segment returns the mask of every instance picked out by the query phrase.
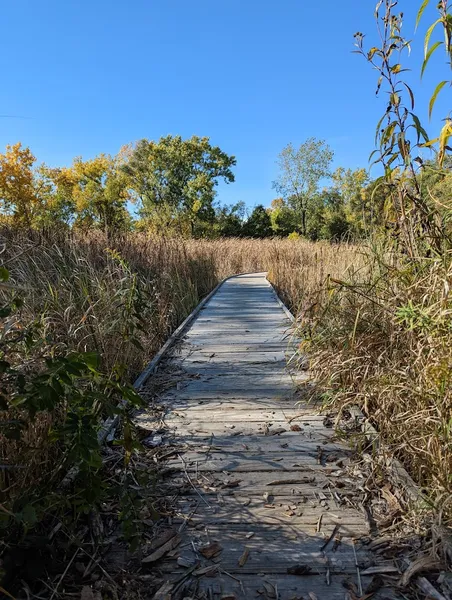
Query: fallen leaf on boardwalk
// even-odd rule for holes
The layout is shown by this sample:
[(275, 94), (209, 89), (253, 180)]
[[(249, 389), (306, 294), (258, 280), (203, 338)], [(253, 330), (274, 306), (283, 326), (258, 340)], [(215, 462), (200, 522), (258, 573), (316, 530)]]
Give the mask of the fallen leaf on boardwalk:
[(274, 430), (270, 430), (268, 433), (268, 435), (272, 435), (270, 436), (281, 434), (286, 432), (287, 430), (284, 428), (280, 427)]
[(361, 573), (362, 576), (366, 576), (378, 574), (388, 574), (399, 573), (399, 569), (396, 567), (392, 565), (380, 565), (382, 566), (378, 566), (370, 567), (363, 571)]
[(218, 566), (214, 565), (208, 565), (210, 566), (203, 567), (195, 570), (193, 573), (194, 576), (208, 576), (206, 577), (212, 576), (217, 573), (218, 569)]
[(266, 484), (268, 486), (286, 485), (299, 484), (311, 483), (315, 482), (315, 477), (302, 477), (298, 478), (289, 479), (281, 480), (274, 480)]
[(270, 504), (273, 503), (274, 499), (274, 496), (268, 492), (265, 492), (263, 495), (263, 497), (264, 501)]
[(393, 537), (389, 536), (383, 536), (385, 537), (380, 537), (375, 539), (369, 544), (368, 548), (372, 550), (376, 550), (380, 547), (388, 544), (392, 542), (393, 541)]
[(277, 594), (276, 589), (274, 585), (266, 581), (262, 583), (265, 591), (265, 595), (268, 600), (273, 600), (277, 599)]
[[(163, 529), (152, 539), (149, 547), (145, 547), (147, 552), (153, 552), (167, 542), (177, 534), (176, 530), (172, 528), (168, 529)], [(151, 523), (155, 524), (152, 520)]]
[(187, 559), (183, 557), (179, 557), (177, 560), (177, 565), (182, 567), (185, 568), (189, 568), (193, 567), (195, 563), (191, 560)]
[(141, 560), (142, 564), (147, 564), (155, 562), (161, 558), (166, 554), (178, 546), (181, 542), (181, 537), (178, 535), (176, 535), (173, 537), (154, 552), (148, 556)]
[(412, 563), (406, 570), (403, 574), (400, 580), (399, 585), (402, 587), (406, 587), (409, 583), (413, 576), (421, 572), (428, 571), (441, 570), (441, 564), (438, 560), (433, 557), (429, 556), (423, 556)]
[(309, 592), (309, 594), (308, 595), (311, 600), (318, 600), (317, 596), (313, 592)]
[(198, 550), (206, 559), (211, 559), (221, 553), (223, 549), (219, 543), (218, 542), (214, 542)]
[(295, 424), (290, 427), (291, 431), (297, 432), (301, 432), (302, 430), (302, 429), (299, 425)]
[(400, 511), (401, 507), (399, 502), (392, 492), (390, 491), (390, 487), (387, 483), (382, 489), (381, 487), (381, 492), (383, 496), (387, 502), (389, 506), (390, 511)]
[(239, 560), (238, 563), (239, 566), (242, 567), (245, 565), (248, 559), (250, 552), (249, 548), (245, 547), (245, 548), (242, 555)]
[(163, 444), (163, 436), (161, 435), (152, 435), (142, 440), (142, 444), (148, 447), (154, 448), (159, 446)]
[(250, 532), (248, 533), (247, 533), (245, 537), (248, 539), (251, 539), (255, 534), (254, 532)]
[(173, 589), (173, 584), (169, 582), (165, 582), (154, 595), (152, 600), (167, 600), (171, 597), (170, 595)]
[(242, 480), (237, 480), (233, 481), (223, 482), (222, 487), (225, 488), (233, 488), (238, 487), (241, 481)]
[(308, 575), (312, 574), (312, 570), (309, 566), (302, 564), (298, 564), (287, 568), (287, 573), (291, 575), (295, 575), (299, 576)]

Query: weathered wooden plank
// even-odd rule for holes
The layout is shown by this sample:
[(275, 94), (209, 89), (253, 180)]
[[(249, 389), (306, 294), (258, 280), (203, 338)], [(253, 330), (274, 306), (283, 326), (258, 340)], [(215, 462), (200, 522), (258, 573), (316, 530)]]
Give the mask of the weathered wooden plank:
[(288, 419), (293, 419), (296, 424), (303, 416), (322, 415), (320, 406), (291, 402), (283, 404), (279, 401), (276, 405), (273, 399), (264, 399), (249, 401), (243, 398), (239, 401), (233, 400), (215, 400), (192, 402), (188, 403), (175, 398), (171, 403), (171, 409), (178, 411), (181, 409), (197, 412), (199, 411), (205, 414), (210, 414), (210, 411), (224, 411), (231, 412), (255, 410), (273, 413), (282, 410)]
[(215, 400), (224, 399), (246, 399), (250, 400), (254, 398), (258, 400), (262, 398), (269, 398), (273, 397), (275, 402), (284, 401), (295, 400), (295, 390), (283, 390), (280, 388), (261, 387), (261, 389), (206, 389), (190, 390), (184, 389), (163, 395), (161, 399), (177, 397), (182, 400), (191, 400), (196, 401), (204, 399), (211, 399)]
[(291, 377), (294, 380), (298, 380), (303, 381), (306, 377), (303, 373), (292, 371), (285, 367), (273, 362), (257, 363), (248, 361), (240, 362), (234, 362), (231, 357), (231, 360), (218, 363), (213, 363), (207, 359), (204, 361), (191, 361), (180, 364), (182, 369), (190, 376), (196, 375), (201, 378), (210, 377), (219, 377), (230, 376), (231, 368), (239, 377), (249, 376), (254, 377), (261, 374), (265, 376), (272, 375), (276, 377), (283, 376)]
[(224, 504), (219, 506), (216, 502), (208, 506), (203, 505), (202, 514), (192, 514), (200, 499), (195, 495), (190, 501), (183, 498), (178, 500), (174, 522), (178, 523), (185, 520), (192, 513), (189, 522), (191, 526), (196, 527), (203, 525), (210, 526), (214, 524), (218, 526), (222, 525), (226, 528), (233, 523), (247, 524), (252, 530), (252, 525), (259, 524), (295, 526), (308, 535), (314, 535), (325, 526), (325, 531), (331, 531), (331, 526), (340, 525), (341, 529), (348, 537), (363, 536), (368, 535), (369, 531), (367, 523), (362, 516), (355, 510), (342, 507), (334, 511), (302, 506), (296, 509), (290, 508), (297, 505), (290, 496), (283, 501), (265, 505), (262, 499), (254, 499), (245, 495), (241, 497), (231, 497), (227, 496), (223, 498)]
[(314, 477), (314, 472), (329, 473), (340, 468), (333, 462), (337, 460), (342, 463), (346, 457), (351, 455), (352, 451), (343, 449), (337, 444), (329, 444), (321, 445), (315, 444), (311, 446), (307, 442), (299, 445), (297, 451), (285, 452), (261, 453), (243, 448), (242, 452), (224, 451), (219, 450), (215, 451), (207, 450), (203, 452), (188, 453), (183, 462), (177, 461), (170, 462), (170, 464), (186, 465), (188, 469), (214, 470), (232, 472), (249, 471), (261, 471), (282, 470), (286, 471), (297, 470), (305, 470), (311, 472)]
[[(200, 579), (199, 584), (200, 593), (205, 593), (213, 600), (220, 600), (224, 598), (234, 598), (242, 600), (262, 599), (295, 600), (307, 598), (316, 598), (320, 600), (344, 600), (345, 596), (343, 583), (348, 578), (344, 575), (332, 577), (330, 584), (327, 583), (324, 575), (305, 577), (299, 577), (281, 574), (266, 574), (265, 570), (257, 574), (248, 575), (244, 573), (239, 577), (235, 574), (234, 579), (222, 571), (216, 578), (205, 577)], [(363, 578), (363, 586), (370, 584), (370, 578)], [(393, 594), (380, 596), (382, 598), (394, 598)]]
[(229, 344), (217, 344), (212, 340), (210, 344), (194, 345), (186, 344), (177, 349), (174, 355), (174, 357), (184, 351), (189, 351), (194, 354), (231, 353), (269, 352), (283, 352), (290, 355), (296, 350), (296, 346), (288, 347), (287, 343), (269, 343), (265, 344), (257, 343), (253, 344), (249, 343)]
[[(245, 363), (279, 363), (279, 365), (283, 370), (285, 367), (285, 356), (283, 351), (277, 352), (267, 351), (269, 352), (245, 352), (234, 354), (236, 364)], [(197, 352), (182, 358), (181, 357), (180, 364), (183, 365), (194, 363), (203, 363), (207, 361), (211, 364), (220, 363), (226, 363), (230, 364), (231, 358), (230, 353), (203, 353)]]
[[(254, 435), (245, 435), (233, 436), (231, 430), (231, 435), (214, 436), (207, 434), (191, 434), (186, 431), (180, 431), (176, 438), (177, 442), (185, 444), (191, 449), (201, 448), (209, 446), (225, 451), (238, 452), (243, 451), (247, 449), (252, 452), (302, 452), (307, 446), (311, 442), (315, 448), (330, 440), (330, 436), (321, 434), (309, 436), (309, 435), (302, 436), (289, 433), (274, 436)], [(203, 443), (202, 440), (208, 440)]]
[(304, 436), (314, 436), (323, 435), (329, 438), (329, 434), (325, 430), (322, 423), (312, 420), (301, 425), (303, 428), (301, 432), (296, 432), (292, 431), (289, 425), (284, 422), (274, 420), (268, 422), (264, 419), (253, 421), (229, 421), (225, 422), (224, 419), (216, 421), (212, 421), (200, 418), (199, 419), (189, 418), (183, 419), (169, 415), (166, 418), (166, 424), (173, 429), (175, 427), (181, 430), (189, 433), (196, 432), (203, 434), (216, 435), (238, 436), (240, 431), (242, 435), (261, 435), (265, 437), (276, 435), (281, 439), (285, 439), (290, 434), (299, 436), (301, 438)]
[(259, 499), (263, 505), (265, 492), (272, 496), (276, 502), (285, 497), (291, 499), (296, 503), (302, 503), (308, 500), (316, 505), (320, 503), (328, 510), (336, 511), (339, 507), (338, 497), (331, 495), (334, 489), (340, 498), (356, 494), (356, 488), (352, 481), (340, 479), (344, 487), (336, 488), (335, 484), (339, 479), (333, 475), (339, 474), (339, 468), (335, 464), (318, 465), (315, 457), (305, 453), (297, 458), (292, 455), (285, 470), (284, 463), (279, 463), (271, 456), (264, 460), (220, 460), (190, 461), (186, 463), (176, 459), (170, 461), (168, 465), (174, 476), (174, 483), (187, 487), (186, 494), (195, 494), (186, 477), (186, 472), (190, 473), (191, 480), (197, 483), (197, 488), (205, 493), (223, 496), (240, 495)]
[(261, 315), (252, 314), (251, 311), (247, 315), (240, 311), (240, 315), (235, 314), (232, 310), (230, 315), (207, 310), (202, 313), (196, 321), (196, 325), (223, 322), (232, 326), (235, 325), (240, 326), (249, 323), (255, 323), (268, 326), (281, 326), (283, 323), (287, 328), (292, 327), (293, 323), (286, 317), (279, 312), (276, 311), (270, 314), (267, 311)]
[[(276, 408), (274, 399), (262, 398), (258, 398), (251, 400), (243, 399), (221, 399), (215, 400), (211, 399), (194, 401), (187, 401), (177, 396), (171, 399), (170, 403), (172, 408), (176, 410), (189, 408), (192, 411), (200, 411), (207, 415), (209, 410), (221, 410), (225, 411), (244, 410), (260, 410), (273, 409), (277, 408), (283, 410), (291, 410), (298, 407), (294, 401), (285, 402), (279, 401)], [(303, 414), (303, 407), (298, 413)], [(311, 414), (315, 409), (314, 407), (309, 414)]]
[(299, 424), (303, 420), (308, 427), (314, 422), (323, 424), (324, 420), (324, 416), (320, 413), (316, 413), (315, 408), (293, 406), (290, 408), (282, 408), (274, 404), (270, 405), (266, 408), (253, 406), (253, 403), (228, 403), (224, 405), (220, 403), (207, 403), (203, 404), (190, 405), (179, 409), (175, 403), (174, 408), (168, 418), (182, 418), (224, 422), (226, 416), (229, 423), (256, 421), (261, 423), (264, 419), (267, 423), (274, 422), (280, 422), (304, 428), (304, 423)]
[[(301, 563), (312, 569), (309, 578), (321, 573), (325, 574), (329, 568), (331, 575), (341, 573), (356, 574), (356, 566), (352, 544), (350, 540), (345, 540), (334, 553), (330, 551), (327, 555), (319, 549), (324, 545), (324, 539), (319, 537), (303, 537), (295, 535), (283, 536), (279, 530), (276, 535), (258, 529), (254, 532), (242, 532), (239, 537), (235, 531), (233, 535), (220, 531), (213, 532), (209, 530), (209, 537), (205, 532), (193, 533), (192, 538), (194, 546), (190, 545), (180, 551), (180, 555), (188, 561), (195, 561), (200, 555), (194, 550), (213, 541), (220, 543), (222, 550), (216, 563), (224, 570), (228, 572), (242, 575), (247, 574), (256, 574), (263, 571), (267, 574), (287, 574), (287, 569)], [(365, 551), (357, 552), (358, 565), (362, 570), (374, 565), (371, 555)], [(165, 572), (176, 573), (183, 572), (174, 559), (163, 562), (159, 567)], [(249, 555), (242, 567), (239, 563), (245, 548), (249, 549)], [(245, 537), (250, 533), (254, 533), (253, 537)], [(209, 561), (204, 561), (205, 564), (213, 564)]]

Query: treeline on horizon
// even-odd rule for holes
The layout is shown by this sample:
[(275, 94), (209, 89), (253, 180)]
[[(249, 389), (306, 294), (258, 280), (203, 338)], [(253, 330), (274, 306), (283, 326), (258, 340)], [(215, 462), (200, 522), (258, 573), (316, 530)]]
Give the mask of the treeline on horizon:
[[(324, 239), (333, 241), (362, 239), (375, 229), (390, 225), (391, 220), (385, 212), (386, 189), (379, 180), (371, 180), (366, 170), (341, 168), (331, 171), (333, 152), (325, 141), (310, 137), (298, 147), (288, 144), (278, 156), (279, 175), (273, 185), (275, 197), (268, 209), (259, 202), (250, 212), (241, 200), (233, 205), (222, 205), (216, 201), (218, 181), (233, 183), (236, 159), (210, 143), (209, 138), (194, 136), (188, 139), (169, 135), (156, 142), (143, 139), (135, 144), (124, 146), (116, 156), (101, 154), (92, 159), (75, 158), (70, 167), (51, 167), (44, 164), (39, 165), (31, 150), (20, 143), (10, 146), (0, 156), (0, 222), (4, 225), (40, 229), (56, 227), (81, 231), (100, 229), (109, 236), (128, 231), (139, 231), (199, 238), (236, 237), (303, 237), (313, 240)], [(448, 170), (440, 172), (427, 162), (423, 165), (422, 178), (425, 195), (435, 197), (439, 203), (451, 195), (452, 178)]]

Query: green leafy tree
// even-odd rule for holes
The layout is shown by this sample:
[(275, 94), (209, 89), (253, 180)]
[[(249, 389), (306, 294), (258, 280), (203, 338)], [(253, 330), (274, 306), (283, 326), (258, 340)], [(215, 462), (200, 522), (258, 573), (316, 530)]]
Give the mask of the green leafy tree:
[(341, 196), (343, 209), (346, 213), (348, 219), (353, 226), (356, 235), (362, 236), (365, 232), (369, 232), (378, 217), (378, 211), (374, 210), (374, 206), (372, 202), (372, 196), (366, 193), (366, 189), (369, 183), (369, 177), (368, 173), (365, 169), (359, 168), (355, 170), (340, 167), (333, 173), (332, 177), (334, 184)]
[(302, 234), (307, 235), (307, 216), (314, 198), (318, 192), (319, 182), (323, 179), (330, 177), (330, 167), (334, 153), (325, 141), (310, 137), (297, 148), (290, 143), (282, 150), (278, 158), (279, 176), (273, 184), (274, 189), (286, 199), (299, 216)]
[(229, 206), (218, 206), (216, 210), (215, 219), (215, 224), (214, 228), (220, 237), (238, 237), (242, 235), (243, 225), (243, 221), (245, 213), (245, 206), (244, 202), (238, 202), (237, 204)]
[(332, 241), (340, 241), (347, 237), (350, 233), (350, 224), (347, 217), (346, 208), (346, 203), (343, 195), (339, 189), (333, 187), (323, 191), (321, 195), (323, 208), (322, 221), (323, 221), (320, 232), (320, 237)]
[(268, 211), (261, 205), (257, 205), (253, 210), (251, 214), (245, 223), (243, 229), (244, 233), (247, 237), (260, 238), (268, 237), (272, 235), (272, 228), (271, 219)]
[(283, 198), (277, 198), (272, 201), (270, 215), (273, 233), (278, 236), (286, 237), (292, 233), (298, 231), (299, 227), (299, 220), (297, 217), (297, 213), (288, 204)]
[(41, 165), (37, 171), (37, 180), (41, 198), (41, 206), (35, 217), (35, 222), (38, 227), (42, 227), (63, 226), (66, 230), (73, 224), (76, 217), (76, 207), (72, 193), (73, 185), (72, 180), (68, 180), (62, 169), (56, 168), (51, 168), (45, 165)]
[(142, 139), (133, 147), (129, 149), (127, 159), (122, 169), (129, 179), (130, 186), (141, 203), (143, 217), (152, 216), (156, 209), (164, 208), (173, 216), (183, 214), (187, 215), (194, 233), (195, 221), (213, 222), (215, 215), (213, 204), (216, 193), (215, 187), (221, 179), (228, 183), (235, 181), (232, 168), (236, 163), (235, 157), (228, 155), (219, 148), (210, 144), (209, 138), (194, 136), (184, 141), (181, 136), (168, 135), (157, 142)]

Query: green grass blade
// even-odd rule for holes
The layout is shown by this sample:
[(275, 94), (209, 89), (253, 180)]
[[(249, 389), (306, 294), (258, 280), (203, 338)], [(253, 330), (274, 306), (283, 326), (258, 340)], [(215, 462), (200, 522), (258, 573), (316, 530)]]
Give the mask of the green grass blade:
[(449, 81), (441, 81), (437, 86), (430, 100), (429, 107), (429, 118), (431, 118), (432, 112), (437, 98), (439, 94), (443, 88), (448, 82)]
[(424, 0), (418, 12), (416, 20), (416, 26), (415, 24), (416, 29), (417, 29), (423, 14), (430, 1), (431, 0)]
[(424, 73), (424, 72), (431, 57), (435, 51), (439, 46), (443, 44), (443, 42), (441, 41), (437, 41), (431, 46), (426, 55), (422, 65), (421, 72), (421, 78), (423, 77)]

